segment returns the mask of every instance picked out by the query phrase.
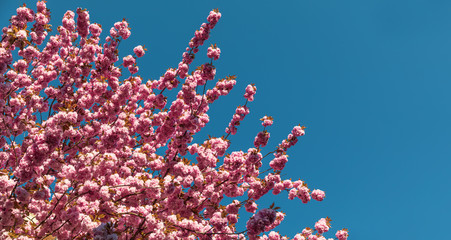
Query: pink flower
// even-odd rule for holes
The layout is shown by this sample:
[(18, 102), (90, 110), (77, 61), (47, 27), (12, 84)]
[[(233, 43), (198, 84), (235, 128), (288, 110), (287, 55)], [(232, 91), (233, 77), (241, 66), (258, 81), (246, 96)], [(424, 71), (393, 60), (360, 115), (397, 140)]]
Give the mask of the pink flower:
[(135, 64), (135, 58), (133, 56), (129, 55), (123, 58), (123, 65), (126, 69), (127, 68)]
[[(122, 21), (120, 22), (116, 22), (113, 27), (117, 29), (117, 35), (121, 36), (124, 40), (128, 38), (131, 34), (130, 30), (126, 21)], [(112, 35), (114, 38), (113, 34)]]
[(298, 198), (300, 198), (303, 203), (307, 203), (309, 202), (311, 198), (309, 194), (309, 189), (305, 186), (301, 186), (299, 187), (298, 188)]
[(265, 147), (266, 146), (270, 136), (269, 132), (265, 131), (263, 131), (258, 133), (254, 140), (254, 146), (257, 148), (261, 146), (261, 147)]
[(22, 40), (26, 39), (28, 34), (27, 33), (25, 30), (19, 30), (16, 34), (16, 36), (17, 38)]
[(298, 190), (294, 188), (289, 191), (288, 199), (292, 200), (297, 196)]
[(270, 163), (270, 167), (277, 171), (283, 170), (285, 167), (285, 165), (288, 161), (287, 155), (282, 155), (273, 159)]
[(219, 58), (221, 52), (220, 48), (216, 47), (216, 43), (215, 45), (213, 45), (207, 49), (207, 54), (208, 58), (212, 58), (214, 60), (220, 59)]
[(315, 227), (316, 231), (320, 234), (322, 234), (328, 231), (330, 227), (330, 219), (328, 218), (321, 218), (317, 223), (316, 221)]
[(271, 240), (280, 240), (281, 238), (280, 234), (274, 231), (271, 231), (268, 236), (268, 239)]
[(259, 234), (264, 231), (265, 227), (271, 225), (276, 219), (276, 211), (272, 209), (262, 209), (248, 220), (247, 225), (248, 234), (254, 236)]
[(306, 239), (303, 235), (299, 234), (296, 234), (293, 239), (294, 240), (306, 240)]
[(308, 238), (308, 240), (318, 240), (318, 236), (314, 235), (310, 235)]
[(177, 70), (180, 78), (182, 78), (182, 79), (186, 77), (189, 67), (188, 64), (181, 62), (180, 62)]
[(213, 28), (217, 22), (218, 22), (221, 17), (221, 13), (219, 11), (215, 10), (213, 10), (213, 12), (212, 10), (207, 18), (207, 22), (208, 20), (212, 29)]
[(264, 127), (271, 126), (273, 123), (273, 118), (269, 116), (265, 116), (259, 120), (262, 121), (262, 126)]
[(292, 131), (293, 136), (297, 137), (302, 136), (305, 134), (305, 130), (304, 132), (305, 127), (297, 126), (295, 126)]
[(30, 198), (30, 194), (23, 188), (21, 187), (17, 187), (15, 191), (16, 195), (17, 195), (17, 199), (22, 202), (26, 202)]
[(325, 192), (321, 190), (317, 189), (313, 190), (311, 195), (313, 199), (314, 199), (318, 201), (323, 201), (323, 200), (325, 197)]
[(78, 8), (77, 11), (78, 16), (77, 21), (77, 28), (79, 35), (83, 38), (87, 37), (88, 33), (89, 21), (89, 13), (87, 10), (83, 10), (80, 8)]
[(309, 228), (304, 228), (306, 229), (303, 229), (301, 233), (303, 233), (301, 234), (305, 236), (309, 236), (313, 233), (313, 229)]
[(254, 96), (256, 92), (257, 88), (253, 85), (248, 85), (246, 88), (246, 90), (244, 96), (247, 100), (251, 102), (252, 101), (254, 100)]
[(348, 236), (348, 230), (346, 229), (341, 230), (337, 231), (335, 235), (338, 239), (339, 240), (347, 240)]
[(255, 213), (255, 210), (256, 212), (258, 206), (257, 205), (254, 201), (248, 201), (245, 205), (245, 210), (248, 212)]
[(99, 24), (90, 24), (89, 26), (89, 30), (94, 37), (99, 37), (102, 31), (102, 30)]
[(139, 58), (143, 56), (144, 56), (145, 52), (146, 49), (142, 47), (144, 46), (139, 45), (137, 46), (133, 49), (133, 50), (137, 57)]

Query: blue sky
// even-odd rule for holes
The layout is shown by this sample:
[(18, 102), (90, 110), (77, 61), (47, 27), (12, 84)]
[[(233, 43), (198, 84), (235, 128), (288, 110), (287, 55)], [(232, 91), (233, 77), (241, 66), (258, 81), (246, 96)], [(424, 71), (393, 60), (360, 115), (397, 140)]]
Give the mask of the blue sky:
[[(289, 151), (290, 158), (284, 173), (286, 178), (301, 179), (307, 182), (310, 188), (318, 188), (326, 191), (326, 200), (302, 205), (300, 200), (288, 201), (285, 194), (267, 197), (261, 202), (262, 207), (275, 201), (287, 215), (284, 222), (277, 230), (291, 237), (304, 227), (313, 225), (320, 217), (332, 217), (332, 232), (345, 227), (350, 229), (351, 239), (443, 239), (448, 233), (451, 196), (450, 186), (451, 126), (451, 2), (442, 0), (359, 0), (325, 0), (247, 1), (230, 0), (180, 1), (94, 1), (82, 0), (59, 1), (49, 0), (47, 4), (52, 13), (54, 27), (60, 23), (65, 10), (80, 7), (89, 9), (92, 22), (100, 23), (106, 32), (115, 22), (126, 18), (132, 26), (132, 37), (121, 44), (120, 53), (124, 55), (131, 53), (134, 46), (143, 44), (150, 50), (138, 63), (143, 78), (157, 79), (168, 67), (176, 67), (189, 40), (212, 8), (219, 8), (223, 17), (215, 28), (207, 45), (200, 51), (194, 64), (200, 65), (206, 61), (206, 46), (216, 42), (223, 52), (216, 64), (218, 77), (237, 74), (238, 82), (231, 94), (217, 101), (210, 109), (211, 123), (200, 133), (221, 136), (236, 106), (244, 103), (242, 96), (246, 84), (255, 83), (258, 89), (255, 101), (250, 104), (251, 113), (239, 128), (238, 134), (231, 138), (233, 150), (247, 149), (252, 146), (253, 139), (261, 127), (258, 119), (265, 115), (273, 116), (276, 122), (269, 129), (272, 137), (265, 152), (271, 151), (289, 132), (294, 125), (301, 124), (307, 126), (307, 133), (296, 146)], [(0, 21), (3, 27), (21, 1), (3, 0), (0, 4)], [(31, 7), (35, 1), (24, 1)]]

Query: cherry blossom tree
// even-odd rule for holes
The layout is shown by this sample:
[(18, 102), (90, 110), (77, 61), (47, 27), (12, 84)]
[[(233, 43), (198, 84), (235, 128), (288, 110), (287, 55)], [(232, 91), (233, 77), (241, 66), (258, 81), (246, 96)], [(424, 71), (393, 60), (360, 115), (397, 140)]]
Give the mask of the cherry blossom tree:
[[(318, 189), (311, 191), (305, 182), (282, 179), (281, 174), (288, 160), (287, 152), (305, 132), (305, 127), (296, 126), (280, 144), (271, 150), (265, 151), (270, 134), (267, 129), (274, 121), (269, 115), (261, 118), (263, 130), (255, 136), (254, 147), (244, 151), (231, 151), (230, 135), (234, 135), (249, 111), (248, 103), (253, 101), (257, 89), (253, 84), (246, 87), (242, 106), (238, 106), (222, 137), (210, 137), (201, 143), (194, 143), (193, 138), (209, 121), (208, 111), (211, 104), (231, 91), (237, 81), (235, 75), (216, 80), (214, 62), (219, 59), (222, 50), (216, 45), (211, 45), (206, 52), (210, 61), (195, 68), (191, 64), (199, 49), (206, 41), (221, 17), (219, 10), (213, 10), (191, 39), (176, 68), (169, 68), (159, 79), (145, 81), (139, 74), (138, 60), (145, 55), (147, 49), (142, 46), (135, 47), (130, 55), (119, 58), (119, 44), (131, 36), (130, 28), (125, 20), (115, 23), (105, 39), (101, 41), (102, 26), (91, 22), (88, 10), (66, 11), (55, 35), (50, 36), (50, 13), (44, 1), (38, 1), (36, 11), (24, 6), (18, 8), (8, 27), (3, 28), (0, 46), (0, 133), (0, 239), (271, 239), (289, 239), (272, 230), (282, 222), (285, 215), (276, 206), (259, 207), (257, 202), (263, 195), (287, 192), (290, 200), (298, 198), (305, 204), (312, 199), (322, 201), (326, 194)], [(329, 218), (322, 218), (311, 228), (306, 228), (292, 238), (298, 240), (321, 240), (331, 227)], [(241, 209), (253, 214), (245, 224), (237, 225)], [(344, 229), (336, 232), (335, 237), (340, 240), (348, 239), (348, 231)], [(171, 90), (177, 91), (176, 97), (170, 101), (164, 94)], [(263, 161), (269, 161), (270, 169), (261, 170)]]

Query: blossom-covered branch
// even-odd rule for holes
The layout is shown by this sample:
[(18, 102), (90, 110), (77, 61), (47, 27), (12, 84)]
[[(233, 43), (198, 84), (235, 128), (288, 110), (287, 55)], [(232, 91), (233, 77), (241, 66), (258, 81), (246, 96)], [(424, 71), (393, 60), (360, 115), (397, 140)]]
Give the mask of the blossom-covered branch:
[[(286, 190), (289, 199), (299, 198), (305, 204), (312, 198), (320, 202), (326, 197), (322, 190), (310, 190), (304, 181), (282, 179), (281, 174), (288, 161), (287, 151), (305, 134), (304, 127), (295, 126), (287, 138), (266, 155), (273, 154), (269, 170), (261, 171), (263, 156), (270, 134), (266, 128), (272, 126), (273, 118), (266, 116), (262, 119), (263, 130), (255, 136), (254, 147), (244, 151), (231, 151), (230, 137), (236, 133), (241, 121), (251, 112), (247, 102), (253, 102), (257, 87), (249, 84), (245, 90), (243, 106), (238, 106), (226, 130), (226, 136), (211, 137), (202, 143), (193, 143), (193, 138), (210, 120), (208, 113), (210, 107), (219, 97), (228, 95), (236, 83), (236, 76), (228, 76), (216, 81), (216, 68), (213, 64), (220, 58), (221, 50), (215, 43), (206, 50), (209, 61), (195, 68), (191, 67), (200, 47), (206, 42), (222, 15), (218, 10), (210, 11), (206, 21), (195, 33), (176, 68), (170, 68), (157, 79), (145, 81), (139, 74), (139, 59), (145, 56), (147, 49), (141, 45), (134, 48), (133, 53), (119, 58), (119, 44), (131, 36), (130, 28), (126, 20), (119, 21), (107, 32), (108, 36), (101, 41), (102, 25), (90, 22), (89, 12), (84, 8), (66, 12), (54, 35), (50, 37), (50, 13), (44, 1), (38, 1), (36, 11), (25, 6), (19, 7), (7, 27), (3, 28), (0, 46), (0, 149), (0, 239), (43, 239), (49, 237), (64, 239), (286, 239), (273, 231), (264, 236), (283, 221), (285, 214), (273, 206), (259, 209), (257, 201), (271, 191), (276, 195)], [(306, 228), (293, 239), (324, 239), (323, 234), (330, 229), (330, 218), (321, 218), (312, 229)], [(247, 222), (245, 229), (237, 227), (240, 209), (254, 214)], [(335, 234), (339, 240), (347, 240), (348, 232), (344, 229)], [(163, 93), (172, 90), (178, 91), (175, 99), (171, 101)], [(214, 82), (211, 90), (206, 85), (210, 82)]]

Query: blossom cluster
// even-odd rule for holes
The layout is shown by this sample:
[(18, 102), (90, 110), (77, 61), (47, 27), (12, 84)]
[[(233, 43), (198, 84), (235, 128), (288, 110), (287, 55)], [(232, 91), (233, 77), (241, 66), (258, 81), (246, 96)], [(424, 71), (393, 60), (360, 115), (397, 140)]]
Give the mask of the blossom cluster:
[[(285, 214), (274, 208), (259, 208), (257, 201), (271, 191), (276, 195), (286, 191), (289, 199), (299, 198), (305, 204), (312, 198), (322, 202), (326, 194), (318, 189), (311, 191), (303, 180), (282, 179), (281, 173), (288, 161), (287, 150), (296, 144), (305, 133), (304, 127), (295, 126), (289, 135), (273, 151), (262, 155), (270, 136), (266, 127), (273, 125), (273, 118), (266, 116), (262, 119), (264, 130), (257, 134), (253, 147), (243, 151), (230, 151), (231, 141), (228, 137), (236, 133), (241, 121), (251, 112), (247, 104), (255, 99), (256, 88), (253, 84), (246, 87), (242, 106), (238, 106), (223, 136), (207, 138), (203, 143), (194, 143), (193, 138), (210, 120), (208, 112), (212, 103), (229, 93), (236, 84), (236, 75), (214, 81), (217, 72), (213, 61), (219, 59), (221, 51), (215, 44), (207, 50), (209, 61), (188, 72), (199, 49), (207, 40), (221, 17), (219, 10), (210, 11), (206, 21), (195, 33), (176, 68), (169, 68), (159, 79), (145, 81), (139, 74), (138, 59), (146, 54), (147, 49), (140, 45), (135, 47), (132, 54), (119, 57), (119, 43), (130, 37), (131, 31), (127, 21), (116, 22), (101, 42), (102, 26), (91, 22), (89, 13), (85, 8), (66, 12), (54, 36), (48, 37), (50, 16), (45, 1), (38, 1), (36, 12), (24, 5), (18, 8), (8, 27), (3, 28), (0, 46), (0, 149), (0, 239), (45, 239), (52, 236), (61, 239), (215, 239), (288, 239), (271, 230), (283, 222)], [(306, 228), (293, 239), (326, 239), (322, 236), (331, 228), (329, 218), (321, 218), (312, 229)], [(247, 221), (245, 231), (237, 229), (240, 210), (255, 214)], [(345, 228), (335, 234), (339, 240), (346, 240), (349, 232)], [(176, 99), (171, 101), (162, 92), (177, 89)], [(270, 169), (261, 171), (264, 161), (269, 162)], [(272, 160), (265, 159), (272, 154)]]

